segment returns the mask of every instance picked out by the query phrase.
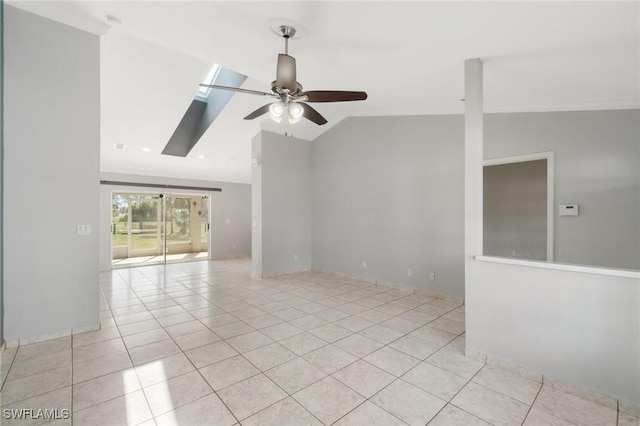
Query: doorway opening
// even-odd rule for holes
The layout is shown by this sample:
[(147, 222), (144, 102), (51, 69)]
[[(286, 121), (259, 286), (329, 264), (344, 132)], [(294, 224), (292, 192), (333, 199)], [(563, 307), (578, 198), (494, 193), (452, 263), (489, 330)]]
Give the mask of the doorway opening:
[(552, 151), (488, 160), (484, 160), (483, 177), (483, 255), (526, 259), (553, 262), (554, 235), (553, 227), (554, 209), (554, 157)]
[(210, 199), (205, 195), (113, 192), (111, 223), (112, 267), (122, 267), (209, 259), (210, 235)]

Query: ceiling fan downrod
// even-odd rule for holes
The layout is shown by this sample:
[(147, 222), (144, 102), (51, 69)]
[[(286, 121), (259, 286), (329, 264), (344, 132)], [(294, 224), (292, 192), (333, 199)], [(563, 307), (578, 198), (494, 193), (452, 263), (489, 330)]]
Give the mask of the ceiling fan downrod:
[(283, 38), (285, 39), (285, 54), (289, 55), (288, 54), (288, 43), (289, 39), (294, 37), (296, 33), (296, 29), (294, 27), (286, 25), (283, 25), (279, 27), (279, 28)]

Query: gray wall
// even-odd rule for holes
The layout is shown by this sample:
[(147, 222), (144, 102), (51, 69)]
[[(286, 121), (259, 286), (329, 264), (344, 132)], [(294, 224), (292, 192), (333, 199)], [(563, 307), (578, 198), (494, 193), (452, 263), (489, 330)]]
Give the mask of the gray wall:
[(113, 191), (134, 192), (146, 192), (161, 193), (169, 191), (173, 193), (187, 193), (208, 195), (211, 201), (211, 220), (210, 225), (211, 255), (214, 259), (234, 257), (243, 257), (251, 255), (251, 186), (247, 184), (197, 180), (110, 173), (103, 172), (100, 176), (101, 180), (124, 182), (160, 184), (221, 188), (221, 192), (194, 190), (168, 190), (128, 186), (100, 185), (100, 269), (104, 271), (111, 268), (111, 195)]
[[(3, 187), (5, 185), (0, 185), (0, 347), (4, 340), (3, 334), (4, 326), (3, 275), (3, 220), (3, 204), (4, 200)], [(4, 161), (3, 157), (4, 147), (4, 134), (3, 125), (4, 111), (3, 104), (4, 95), (3, 78), (0, 78), (0, 177), (4, 182)], [(3, 41), (4, 25), (4, 2), (0, 2), (0, 69), (4, 70), (4, 45)]]
[[(5, 339), (11, 343), (19, 339), (34, 339), (98, 324), (98, 251), (100, 123), (100, 42), (98, 37), (5, 5), (4, 108), (5, 117), (4, 150), (4, 197), (11, 202), (4, 203), (4, 263)], [(77, 236), (76, 226), (80, 224), (91, 225), (92, 233), (88, 236)]]
[(543, 261), (547, 259), (547, 159), (514, 163), (484, 166), (483, 175), (483, 255), (521, 258)]
[(254, 255), (261, 255), (261, 268), (256, 268), (256, 259), (254, 259), (254, 271), (264, 276), (302, 270), (310, 270), (311, 263), (311, 142), (263, 131), (254, 141), (252, 157), (261, 156), (261, 165), (252, 172), (260, 177), (254, 176), (253, 184), (254, 200), (260, 201), (261, 214), (254, 210), (254, 220), (262, 222), (258, 225), (262, 245), (254, 251)]
[[(490, 159), (546, 151), (555, 151), (555, 171), (554, 242), (555, 262), (621, 268), (640, 269), (640, 110), (621, 110), (615, 111), (565, 112), (496, 114), (485, 115), (484, 159)], [(580, 215), (576, 217), (558, 217), (558, 204), (579, 204)]]
[[(312, 184), (313, 198), (313, 267), (397, 284), (459, 298), (464, 298), (463, 183), (464, 174), (463, 143), (463, 116), (428, 116), (348, 118), (312, 142), (313, 176)], [(428, 280), (431, 272), (435, 273), (435, 281)], [(408, 276), (408, 269), (412, 269), (412, 276)]]

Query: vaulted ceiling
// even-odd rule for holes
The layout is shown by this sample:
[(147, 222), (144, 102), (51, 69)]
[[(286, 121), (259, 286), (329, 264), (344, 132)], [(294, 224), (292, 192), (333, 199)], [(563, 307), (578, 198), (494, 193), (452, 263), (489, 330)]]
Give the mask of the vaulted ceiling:
[[(7, 2), (16, 6), (102, 36), (102, 74), (101, 78), (102, 132), (101, 169), (105, 171), (237, 182), (251, 182), (251, 138), (262, 129), (312, 140), (348, 116), (463, 113), (463, 60), (478, 57), (485, 63), (485, 108), (487, 112), (539, 111), (632, 108), (640, 108), (639, 83), (639, 2), (318, 2), (176, 2), (154, 1), (132, 2)], [(304, 120), (294, 125), (273, 123), (266, 115), (250, 122), (241, 118), (267, 102), (266, 98), (236, 93), (187, 158), (164, 156), (160, 154), (214, 62), (248, 76), (243, 87), (267, 92), (274, 77), (277, 55), (283, 52), (283, 41), (270, 30), (268, 20), (283, 17), (301, 24), (309, 33), (290, 42), (290, 54), (297, 59), (298, 79), (306, 89), (363, 90), (369, 93), (368, 101), (314, 105), (330, 122), (321, 127)], [(120, 26), (106, 20), (111, 14), (123, 21)], [(113, 150), (114, 143), (126, 143), (126, 151)]]

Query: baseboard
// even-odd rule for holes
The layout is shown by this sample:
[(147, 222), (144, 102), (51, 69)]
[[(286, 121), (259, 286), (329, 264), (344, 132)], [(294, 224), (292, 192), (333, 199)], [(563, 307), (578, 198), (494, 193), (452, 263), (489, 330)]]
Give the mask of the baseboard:
[(448, 295), (444, 295), (426, 290), (412, 287), (402, 284), (394, 283), (355, 275), (322, 268), (312, 268), (311, 271), (314, 271), (334, 275), (340, 277), (382, 286), (415, 294), (421, 294), (438, 299), (449, 301), (461, 304), (464, 304), (464, 299), (456, 298)]
[(5, 340), (4, 345), (5, 345), (5, 349), (8, 348), (37, 343), (69, 336), (83, 332), (99, 330), (100, 328), (100, 323), (95, 324), (83, 327), (71, 329), (66, 329), (58, 332), (23, 338)]
[(551, 387), (561, 392), (571, 394), (614, 410), (619, 410), (630, 416), (636, 417), (640, 417), (640, 408), (637, 404), (615, 398), (598, 391), (579, 385), (565, 381), (543, 373), (533, 371), (527, 368), (505, 360), (485, 354), (467, 346), (465, 350), (465, 355), (473, 359), (486, 362), (487, 365), (491, 365), (517, 374), (525, 378)]

